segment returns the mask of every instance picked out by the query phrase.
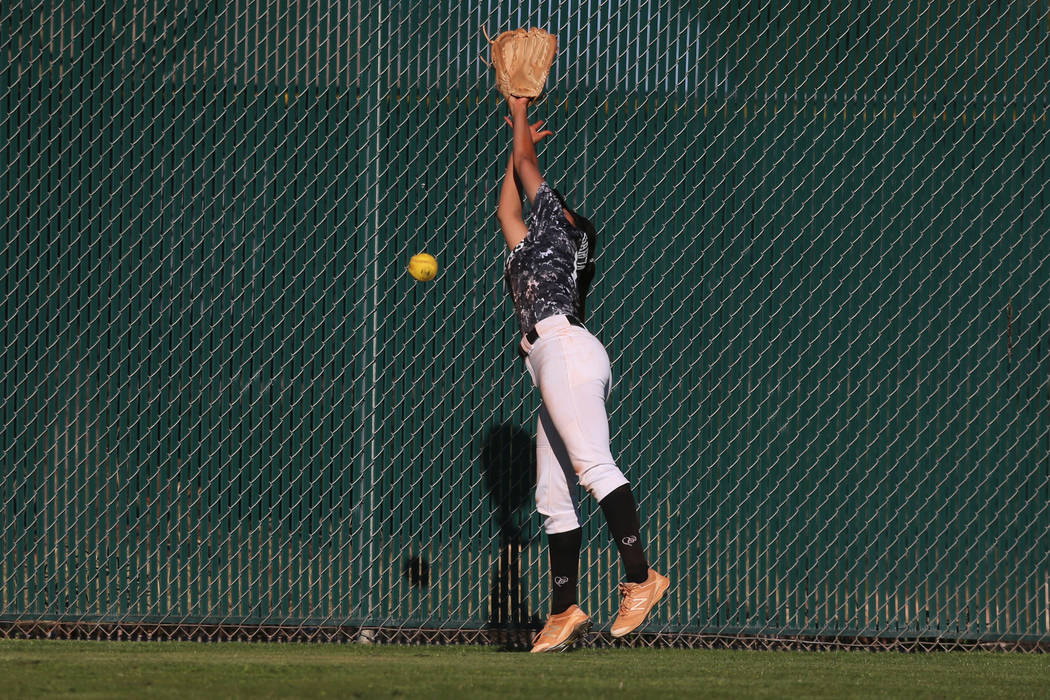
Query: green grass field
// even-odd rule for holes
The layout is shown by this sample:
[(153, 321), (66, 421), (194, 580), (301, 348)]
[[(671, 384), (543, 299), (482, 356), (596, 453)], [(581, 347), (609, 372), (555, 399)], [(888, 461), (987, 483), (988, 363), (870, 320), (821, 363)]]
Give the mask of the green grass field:
[(0, 695), (7, 697), (393, 697), (397, 696), (464, 697), (638, 697), (795, 698), (888, 697), (911, 698), (1050, 698), (1050, 655), (997, 653), (791, 652), (649, 649), (584, 649), (557, 655), (532, 655), (486, 647), (416, 647), (303, 644), (86, 642), (1, 640), (0, 649)]

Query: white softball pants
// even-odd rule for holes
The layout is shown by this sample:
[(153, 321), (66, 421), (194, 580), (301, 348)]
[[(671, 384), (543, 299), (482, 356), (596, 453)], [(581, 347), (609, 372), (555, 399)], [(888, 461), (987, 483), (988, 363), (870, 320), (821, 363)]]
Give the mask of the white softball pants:
[(571, 325), (563, 314), (542, 319), (535, 327), (539, 336), (534, 344), (522, 339), (522, 348), (527, 353), (525, 363), (535, 385), (541, 390), (542, 404), (539, 412), (536, 443), (537, 481), (535, 496), (538, 513), (544, 516), (544, 529), (549, 535), (568, 531), (581, 527), (577, 485), (581, 485), (598, 501), (628, 481), (617, 466), (611, 453), (608, 419), (605, 405), (612, 385), (610, 360), (602, 343), (584, 328)]

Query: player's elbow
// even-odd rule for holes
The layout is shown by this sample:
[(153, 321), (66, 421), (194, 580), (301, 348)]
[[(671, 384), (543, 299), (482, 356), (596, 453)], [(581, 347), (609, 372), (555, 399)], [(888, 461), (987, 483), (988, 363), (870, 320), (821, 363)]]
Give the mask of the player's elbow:
[(515, 208), (502, 204), (497, 207), (496, 213), (496, 217), (499, 223), (504, 226), (510, 223), (522, 220), (521, 215), (522, 211), (520, 206)]
[(538, 173), (538, 161), (535, 152), (528, 152), (523, 149), (515, 148), (513, 153), (514, 165), (516, 171), (520, 174), (523, 170), (530, 169), (535, 169)]
[(515, 166), (516, 170), (521, 181), (530, 192), (533, 190), (529, 183), (534, 183), (542, 179), (537, 161), (534, 155), (531, 158), (527, 156), (523, 156), (520, 161), (516, 159)]

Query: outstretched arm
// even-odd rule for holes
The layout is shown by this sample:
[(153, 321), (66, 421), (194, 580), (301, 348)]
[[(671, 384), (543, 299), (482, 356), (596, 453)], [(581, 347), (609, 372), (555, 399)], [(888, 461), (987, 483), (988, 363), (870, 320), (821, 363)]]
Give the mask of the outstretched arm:
[(497, 216), (507, 244), (512, 250), (527, 235), (527, 229), (522, 217), (521, 190), (515, 172), (513, 154), (508, 159), (507, 166), (503, 180), (497, 212)]
[[(548, 130), (541, 131), (543, 120), (529, 126), (527, 119), (526, 110), (528, 98), (512, 98), (510, 102), (513, 119), (505, 118), (512, 127), (514, 132), (513, 143), (513, 163), (518, 179), (517, 181), (519, 188), (524, 188), (531, 204), (534, 200), (539, 187), (544, 181), (539, 169), (535, 145), (546, 136), (554, 133)], [(570, 224), (575, 226), (576, 222), (569, 210), (563, 207), (563, 212)], [(525, 136), (520, 135), (525, 131)]]
[(508, 100), (511, 114), (514, 135), (513, 142), (513, 157), (514, 167), (531, 204), (535, 198), (536, 193), (543, 181), (539, 166), (531, 129), (527, 119), (527, 106), (529, 102), (529, 98), (513, 97)]
[[(497, 210), (497, 216), (504, 234), (508, 246), (513, 249), (527, 234), (527, 228), (523, 221), (521, 200), (523, 185), (515, 167), (515, 157), (513, 151), (509, 158), (502, 185), (499, 204)], [(529, 141), (535, 156), (535, 144), (554, 132), (547, 130), (542, 130), (543, 121), (539, 121), (526, 127), (529, 134)], [(513, 127), (514, 123), (508, 118), (504, 118)]]

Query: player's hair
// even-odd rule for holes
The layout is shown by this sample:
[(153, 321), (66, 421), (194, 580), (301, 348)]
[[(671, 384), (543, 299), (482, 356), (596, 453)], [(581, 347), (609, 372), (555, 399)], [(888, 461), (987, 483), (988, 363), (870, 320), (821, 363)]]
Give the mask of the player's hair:
[(572, 216), (572, 218), (576, 223), (576, 227), (585, 232), (587, 235), (591, 251), (596, 238), (596, 229), (592, 221), (568, 205), (563, 196), (557, 189), (552, 188), (552, 191), (562, 207), (568, 210)]
[(561, 205), (570, 212), (576, 227), (586, 234), (588, 246), (588, 260), (585, 266), (578, 275), (577, 282), (580, 298), (580, 320), (585, 322), (586, 310), (586, 298), (595, 276), (596, 268), (594, 260), (596, 254), (597, 232), (596, 227), (592, 221), (575, 210), (569, 207), (561, 193), (556, 189), (552, 188), (553, 193)]

